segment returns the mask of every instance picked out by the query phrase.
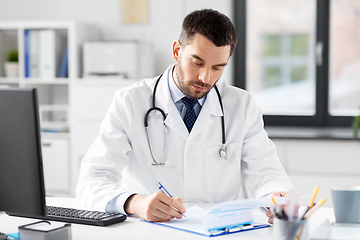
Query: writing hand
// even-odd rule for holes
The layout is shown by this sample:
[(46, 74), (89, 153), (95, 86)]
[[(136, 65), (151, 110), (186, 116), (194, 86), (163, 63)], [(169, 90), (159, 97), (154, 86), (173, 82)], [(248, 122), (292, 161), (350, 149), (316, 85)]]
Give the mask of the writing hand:
[(126, 201), (125, 206), (125, 211), (129, 214), (133, 214), (137, 215), (143, 219), (148, 221), (159, 222), (168, 221), (174, 218), (180, 219), (183, 217), (178, 211), (184, 214), (186, 210), (182, 202), (182, 199), (174, 197), (172, 198), (168, 196), (161, 192), (156, 192), (150, 195), (139, 195), (137, 194), (132, 196)]

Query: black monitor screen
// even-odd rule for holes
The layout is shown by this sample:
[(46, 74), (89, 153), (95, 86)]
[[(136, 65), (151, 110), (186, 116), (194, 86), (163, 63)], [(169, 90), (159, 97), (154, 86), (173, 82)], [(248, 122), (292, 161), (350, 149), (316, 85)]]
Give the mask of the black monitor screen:
[(0, 211), (4, 211), (18, 213), (35, 216), (43, 216), (45, 213), (45, 194), (43, 176), (41, 152), (41, 147), (37, 98), (37, 93), (35, 89), (19, 89), (0, 89)]

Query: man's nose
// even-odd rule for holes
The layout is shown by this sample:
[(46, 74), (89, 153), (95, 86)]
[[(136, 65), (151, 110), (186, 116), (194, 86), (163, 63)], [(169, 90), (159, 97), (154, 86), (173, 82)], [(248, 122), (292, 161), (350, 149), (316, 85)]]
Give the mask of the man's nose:
[(199, 80), (203, 82), (204, 83), (209, 83), (211, 79), (211, 75), (210, 70), (206, 69), (207, 68), (202, 68), (200, 71), (199, 76)]

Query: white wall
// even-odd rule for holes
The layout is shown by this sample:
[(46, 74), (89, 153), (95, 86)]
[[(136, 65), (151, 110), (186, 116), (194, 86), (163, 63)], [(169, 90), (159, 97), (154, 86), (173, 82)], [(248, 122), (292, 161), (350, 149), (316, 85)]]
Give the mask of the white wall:
[(332, 207), (331, 190), (331, 186), (339, 186), (343, 185), (352, 186), (360, 186), (360, 163), (359, 159), (360, 153), (360, 146), (358, 141), (351, 140), (321, 139), (273, 139), (276, 146), (278, 155), (290, 179), (301, 196), (308, 196), (300, 200), (300, 204), (304, 206), (309, 204), (314, 187), (319, 185), (319, 190), (316, 201), (323, 197), (327, 199), (324, 206)]
[[(233, 0), (149, 0), (149, 12), (150, 20), (148, 24), (140, 24), (122, 25), (120, 21), (120, 0), (0, 0), (0, 21), (7, 20), (62, 20), (69, 19), (95, 25), (99, 29), (102, 40), (121, 40), (138, 39), (150, 41), (154, 46), (156, 74), (162, 73), (169, 64), (173, 63), (171, 52), (171, 45), (173, 40), (177, 39), (180, 32), (182, 20), (186, 14), (196, 9), (207, 8), (212, 8), (224, 13), (233, 19)], [(359, 185), (359, 167), (354, 159), (353, 163), (347, 162), (347, 169), (351, 168), (356, 172), (349, 175), (342, 164), (345, 160), (337, 158), (330, 160), (323, 156), (327, 147), (333, 151), (330, 157), (338, 156), (344, 153), (344, 146), (342, 141), (333, 142), (330, 147), (327, 142), (324, 146), (323, 141), (284, 141), (277, 140), (276, 143), (280, 158), (294, 183), (297, 189), (302, 190), (302, 194), (311, 193), (314, 185), (319, 185), (322, 192), (319, 196), (325, 196), (330, 200), (329, 186), (336, 183), (340, 184)], [(317, 166), (332, 166), (340, 171), (312, 172), (307, 170), (301, 171), (292, 171), (290, 163), (302, 164), (306, 161), (311, 170), (310, 163), (317, 163)], [(359, 156), (359, 145), (348, 141), (344, 145), (350, 145), (351, 151), (347, 150), (344, 158)], [(232, 63), (230, 63), (225, 72), (223, 78), (229, 80), (232, 75)], [(304, 160), (296, 158), (298, 151), (306, 153)], [(310, 149), (309, 144), (313, 146)]]
[[(133, 24), (125, 25), (121, 24), (120, 0), (0, 0), (0, 21), (5, 20), (75, 20), (94, 25), (99, 29), (102, 40), (145, 40), (153, 43), (155, 58), (155, 73), (160, 74), (171, 64), (174, 62), (171, 55), (171, 47), (173, 40), (177, 39), (179, 35), (183, 18), (190, 12), (196, 9), (207, 8), (212, 8), (224, 13), (232, 19), (233, 14), (232, 11), (233, 0), (149, 0), (149, 24)], [(231, 61), (223, 76), (229, 83), (233, 82), (232, 77), (232, 63)]]

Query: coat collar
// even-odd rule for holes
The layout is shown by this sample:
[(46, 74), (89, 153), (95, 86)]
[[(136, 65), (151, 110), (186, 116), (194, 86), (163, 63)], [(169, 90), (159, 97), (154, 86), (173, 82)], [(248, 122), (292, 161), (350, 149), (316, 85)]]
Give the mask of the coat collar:
[(166, 118), (165, 123), (169, 128), (173, 130), (178, 134), (185, 140), (190, 136), (194, 136), (201, 132), (204, 129), (214, 122), (213, 117), (218, 117), (223, 115), (219, 102), (217, 94), (214, 88), (210, 90), (208, 94), (205, 102), (201, 110), (193, 128), (190, 135), (189, 134), (183, 121), (170, 95), (168, 81), (173, 79), (168, 79), (169, 73), (173, 67), (171, 65), (164, 73), (161, 77), (156, 92), (156, 106), (162, 109), (165, 113), (167, 117)]

